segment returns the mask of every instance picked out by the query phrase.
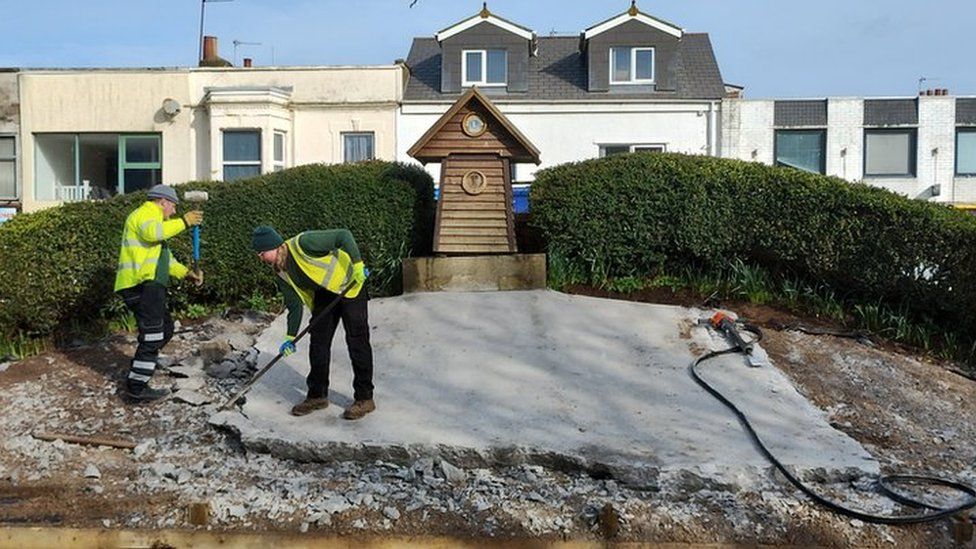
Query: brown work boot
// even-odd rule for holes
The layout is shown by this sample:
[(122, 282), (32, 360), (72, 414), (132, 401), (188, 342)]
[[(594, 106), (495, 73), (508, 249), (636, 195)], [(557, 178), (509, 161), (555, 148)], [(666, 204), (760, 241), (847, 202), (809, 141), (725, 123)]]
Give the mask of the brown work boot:
[(349, 420), (353, 420), (361, 418), (376, 409), (375, 402), (371, 399), (366, 400), (357, 400), (348, 408), (343, 412), (343, 418)]
[(291, 415), (298, 416), (303, 416), (317, 410), (326, 408), (329, 404), (328, 398), (322, 397), (320, 398), (307, 398), (302, 402), (294, 406), (291, 410)]

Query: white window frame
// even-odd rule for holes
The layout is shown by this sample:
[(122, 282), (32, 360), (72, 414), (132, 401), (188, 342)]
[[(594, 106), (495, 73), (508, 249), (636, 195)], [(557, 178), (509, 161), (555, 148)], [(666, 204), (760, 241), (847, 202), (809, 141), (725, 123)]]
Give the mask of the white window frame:
[[(647, 85), (655, 83), (656, 71), (656, 52), (654, 47), (644, 46), (614, 46), (609, 48), (608, 66), (609, 70), (610, 83), (614, 85)], [(631, 78), (627, 80), (614, 80), (614, 50), (621, 49), (630, 49), (630, 72)], [(637, 79), (637, 53), (640, 51), (651, 51), (651, 79)]]
[[(222, 179), (226, 181), (225, 167), (230, 166), (259, 166), (258, 176), (264, 173), (263, 161), (264, 153), (261, 139), (262, 133), (262, 129), (258, 128), (221, 128), (221, 169)], [(223, 156), (224, 138), (227, 133), (258, 133), (258, 159), (255, 161), (227, 161)]]
[[(372, 131), (350, 131), (346, 132), (340, 132), (341, 139), (342, 163), (348, 163), (361, 162), (375, 160), (377, 157), (376, 132)], [(346, 151), (345, 140), (347, 136), (361, 136), (364, 135), (369, 135), (372, 139), (372, 158), (356, 160), (350, 160), (346, 158)]]
[[(272, 143), (272, 168), (273, 172), (282, 171), (287, 168), (287, 161), (288, 157), (287, 150), (287, 132), (280, 130), (276, 130), (273, 132)], [(277, 152), (277, 140), (280, 135), (281, 139), (281, 159), (276, 158)]]
[(19, 161), (18, 157), (19, 145), (19, 141), (16, 134), (8, 134), (0, 133), (0, 139), (10, 138), (13, 143), (13, 149), (12, 156), (6, 157), (0, 157), (0, 161), (8, 162), (12, 160), (13, 166), (14, 188), (14, 196), (10, 197), (6, 196), (0, 196), (0, 200), (20, 200), (21, 196), (21, 190), (19, 182)]
[(665, 143), (605, 143), (599, 145), (599, 158), (607, 157), (606, 148), (611, 147), (628, 147), (627, 153), (631, 153), (643, 151), (655, 152), (651, 149), (659, 149), (656, 152), (664, 153), (668, 151)]
[[(493, 51), (500, 51), (504, 52), (505, 62), (505, 75), (502, 82), (498, 83), (491, 83), (487, 82), (488, 49), (468, 49), (462, 50), (461, 56), (462, 66), (461, 71), (462, 83), (462, 87), (468, 87), (476, 85), (484, 87), (502, 87), (507, 86), (508, 72), (508, 65), (507, 60), (508, 50), (497, 48)], [(479, 53), (481, 57), (481, 75), (479, 81), (471, 81), (467, 80), (467, 57), (468, 53)]]

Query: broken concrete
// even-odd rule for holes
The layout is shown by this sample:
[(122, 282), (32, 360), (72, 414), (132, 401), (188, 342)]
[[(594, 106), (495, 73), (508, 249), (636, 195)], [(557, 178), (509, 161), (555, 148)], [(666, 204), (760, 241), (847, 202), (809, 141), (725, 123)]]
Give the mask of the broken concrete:
[[(692, 327), (704, 312), (677, 307), (631, 303), (567, 295), (549, 291), (415, 294), (372, 301), (370, 310), (374, 354), (377, 411), (355, 423), (340, 419), (342, 408), (351, 404), (351, 368), (342, 335), (335, 335), (330, 397), (335, 406), (299, 419), (287, 411), (304, 397), (308, 341), (300, 341), (297, 354), (280, 361), (252, 390), (242, 411), (217, 413), (210, 421), (237, 430), (246, 448), (286, 458), (311, 461), (382, 460), (404, 464), (425, 456), (441, 458), (463, 468), (531, 463), (562, 470), (581, 470), (650, 485), (665, 471), (688, 470), (693, 476), (743, 484), (770, 467), (732, 415), (692, 381), (687, 368), (696, 355), (691, 349), (717, 346), (703, 327)], [(728, 355), (706, 363), (703, 375), (742, 409), (774, 453), (790, 468), (820, 474), (876, 474), (879, 466), (857, 442), (830, 426), (824, 414), (799, 395), (787, 378), (773, 367), (749, 368), (741, 356)], [(285, 328), (282, 316), (257, 341), (262, 366), (275, 355)]]

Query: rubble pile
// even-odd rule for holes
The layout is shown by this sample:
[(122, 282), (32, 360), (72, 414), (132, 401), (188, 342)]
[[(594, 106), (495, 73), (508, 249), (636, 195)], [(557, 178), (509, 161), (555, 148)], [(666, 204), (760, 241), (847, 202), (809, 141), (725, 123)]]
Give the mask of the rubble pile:
[[(174, 388), (173, 398), (149, 407), (123, 406), (116, 392), (126, 365), (120, 357), (116, 380), (56, 357), (35, 357), (32, 361), (49, 369), (37, 377), (0, 387), (4, 421), (0, 423), (0, 486), (38, 486), (73, 487), (104, 513), (81, 526), (140, 528), (189, 528), (188, 507), (203, 503), (209, 510), (207, 528), (288, 530), (298, 532), (385, 532), (409, 535), (522, 536), (635, 539), (700, 543), (735, 541), (741, 543), (834, 543), (844, 545), (883, 545), (907, 543), (906, 531), (852, 521), (818, 508), (769, 471), (661, 470), (653, 482), (635, 487), (594, 472), (554, 470), (537, 465), (466, 469), (444, 459), (425, 457), (398, 464), (389, 461), (304, 463), (246, 452), (232, 435), (208, 425), (208, 417), (256, 371), (258, 355), (253, 338), (272, 320), (266, 315), (243, 313), (180, 328), (153, 383)], [(869, 488), (870, 478), (823, 478), (819, 489), (875, 511), (891, 512), (891, 504), (850, 488)], [(39, 430), (131, 440), (137, 444), (132, 450), (43, 441), (31, 436)], [(132, 336), (123, 341), (111, 340), (99, 344), (106, 349), (118, 345), (121, 358), (131, 350)]]

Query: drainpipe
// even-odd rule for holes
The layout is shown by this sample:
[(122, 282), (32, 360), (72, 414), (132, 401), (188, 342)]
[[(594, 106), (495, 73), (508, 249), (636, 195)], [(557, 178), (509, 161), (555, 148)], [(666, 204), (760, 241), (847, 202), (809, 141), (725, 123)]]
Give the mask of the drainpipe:
[(708, 155), (717, 157), (720, 153), (718, 146), (718, 131), (717, 120), (718, 110), (716, 102), (710, 102), (708, 112)]

